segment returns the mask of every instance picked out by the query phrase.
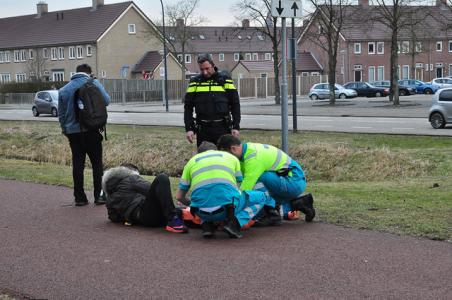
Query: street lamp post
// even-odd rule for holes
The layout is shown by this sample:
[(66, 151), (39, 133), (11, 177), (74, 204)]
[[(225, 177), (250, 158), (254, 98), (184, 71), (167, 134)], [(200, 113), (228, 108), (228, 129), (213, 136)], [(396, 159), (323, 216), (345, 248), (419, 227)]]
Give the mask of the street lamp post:
[(162, 13), (163, 31), (163, 39), (164, 55), (163, 53), (164, 61), (164, 96), (166, 111), (167, 113), (169, 110), (168, 102), (167, 83), (167, 53), (166, 40), (165, 27), (164, 8), (162, 0), (160, 0), (162, 9)]

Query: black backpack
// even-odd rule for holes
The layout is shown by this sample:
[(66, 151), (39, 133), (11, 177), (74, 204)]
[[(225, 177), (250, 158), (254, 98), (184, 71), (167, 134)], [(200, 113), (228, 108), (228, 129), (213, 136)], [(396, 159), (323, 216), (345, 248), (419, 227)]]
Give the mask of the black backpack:
[[(81, 130), (98, 130), (105, 133), (105, 140), (106, 138), (106, 125), (108, 116), (106, 107), (105, 100), (100, 90), (94, 83), (91, 77), (87, 82), (80, 87), (76, 92), (74, 102), (76, 111), (76, 115), (80, 124)], [(77, 101), (79, 98), (82, 102), (83, 107), (79, 107)]]

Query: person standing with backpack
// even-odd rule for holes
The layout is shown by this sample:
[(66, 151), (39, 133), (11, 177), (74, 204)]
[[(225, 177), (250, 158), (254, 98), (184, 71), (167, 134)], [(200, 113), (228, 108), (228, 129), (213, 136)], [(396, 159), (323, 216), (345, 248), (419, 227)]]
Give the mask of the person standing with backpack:
[(97, 205), (105, 204), (105, 198), (102, 193), (102, 189), (101, 185), (103, 172), (102, 143), (103, 138), (101, 133), (105, 128), (107, 117), (106, 107), (110, 101), (110, 97), (99, 81), (91, 77), (92, 71), (91, 67), (85, 63), (76, 67), (76, 73), (71, 78), (70, 82), (59, 90), (59, 122), (62, 129), (62, 133), (68, 138), (72, 156), (72, 169), (74, 189), (74, 196), (75, 206), (83, 206), (88, 204), (89, 202), (84, 190), (84, 172), (86, 157), (87, 154), (92, 166), (93, 174), (94, 196), (94, 203)]

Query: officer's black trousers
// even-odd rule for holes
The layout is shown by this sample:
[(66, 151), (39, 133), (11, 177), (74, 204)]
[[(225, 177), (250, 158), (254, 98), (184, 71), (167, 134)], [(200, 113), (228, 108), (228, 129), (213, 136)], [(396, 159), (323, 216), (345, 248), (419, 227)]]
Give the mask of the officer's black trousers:
[(199, 147), (202, 142), (205, 141), (211, 142), (215, 144), (216, 145), (218, 140), (222, 135), (231, 133), (231, 131), (227, 125), (225, 123), (221, 122), (215, 123), (217, 122), (213, 122), (211, 123), (203, 123), (199, 125), (199, 129), (197, 135), (197, 146)]
[(84, 172), (86, 157), (88, 154), (92, 167), (93, 172), (94, 198), (95, 200), (100, 196), (101, 190), (101, 182), (103, 173), (102, 144), (103, 136), (97, 131), (89, 131), (89, 132), (69, 134), (66, 136), (68, 137), (72, 154), (72, 168), (74, 188), (74, 196), (76, 202), (81, 202), (88, 201), (84, 189)]
[(152, 183), (145, 201), (142, 202), (137, 209), (140, 210), (137, 224), (138, 223), (147, 226), (156, 227), (160, 227), (164, 226), (172, 219), (176, 212), (171, 192), (170, 182), (168, 176), (164, 174), (161, 174), (156, 177)]

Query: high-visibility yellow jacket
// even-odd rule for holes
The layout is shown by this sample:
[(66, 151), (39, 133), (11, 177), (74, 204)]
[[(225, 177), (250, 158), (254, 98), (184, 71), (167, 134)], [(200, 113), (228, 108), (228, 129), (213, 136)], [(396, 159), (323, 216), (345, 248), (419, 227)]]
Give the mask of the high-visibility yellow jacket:
[(241, 159), (241, 168), (244, 178), (240, 188), (243, 190), (252, 190), (256, 184), (260, 176), (267, 171), (277, 171), (290, 168), (292, 163), (291, 157), (281, 150), (271, 145), (255, 143), (243, 143), (243, 153)]
[(198, 154), (192, 157), (185, 166), (179, 184), (179, 188), (183, 190), (191, 190), (191, 206), (196, 207), (212, 207), (224, 205), (232, 203), (232, 198), (241, 196), (238, 188), (237, 183), (242, 181), (242, 174), (240, 168), (240, 161), (234, 156), (226, 152), (213, 150), (209, 150)]

